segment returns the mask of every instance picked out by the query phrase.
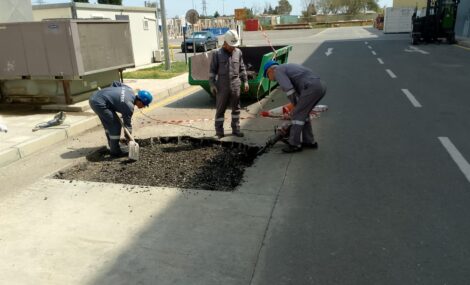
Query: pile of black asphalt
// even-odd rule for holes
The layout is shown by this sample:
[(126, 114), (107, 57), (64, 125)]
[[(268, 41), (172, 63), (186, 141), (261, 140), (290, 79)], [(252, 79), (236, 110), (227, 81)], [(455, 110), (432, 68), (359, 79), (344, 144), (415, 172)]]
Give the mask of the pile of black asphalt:
[(54, 177), (58, 179), (100, 182), (148, 186), (171, 187), (190, 189), (199, 189), (221, 191), (232, 191), (242, 182), (243, 174), (246, 168), (252, 165), (257, 155), (258, 147), (250, 146), (235, 142), (220, 142), (216, 140), (185, 137), (166, 137), (138, 140), (140, 151), (139, 161), (131, 161), (127, 158), (111, 159), (106, 151), (101, 149), (87, 156), (87, 160), (57, 173)]

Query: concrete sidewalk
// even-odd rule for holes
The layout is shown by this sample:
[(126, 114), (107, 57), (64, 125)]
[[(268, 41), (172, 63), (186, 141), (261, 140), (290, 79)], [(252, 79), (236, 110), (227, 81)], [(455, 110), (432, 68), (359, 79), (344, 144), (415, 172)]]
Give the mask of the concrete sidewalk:
[(465, 47), (470, 48), (470, 38), (462, 37), (457, 37), (458, 46), (459, 45)]
[[(44, 148), (68, 138), (76, 136), (101, 124), (98, 118), (89, 108), (87, 100), (76, 104), (86, 111), (80, 112), (66, 112), (67, 117), (62, 125), (39, 130), (34, 132), (32, 130), (37, 124), (46, 122), (52, 119), (57, 111), (39, 111), (33, 107), (13, 105), (6, 105), (0, 106), (0, 123), (8, 127), (8, 133), (0, 133), (0, 168), (32, 154)], [(154, 103), (158, 102), (169, 96), (174, 95), (190, 86), (187, 82), (187, 73), (170, 79), (125, 80), (124, 82), (133, 88), (149, 90), (154, 94)]]

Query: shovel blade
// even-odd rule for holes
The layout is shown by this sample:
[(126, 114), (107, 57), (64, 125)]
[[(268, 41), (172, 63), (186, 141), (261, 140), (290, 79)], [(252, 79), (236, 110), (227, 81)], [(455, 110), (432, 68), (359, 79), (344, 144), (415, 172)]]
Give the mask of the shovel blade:
[(129, 149), (129, 154), (128, 158), (131, 160), (138, 161), (139, 159), (139, 144), (134, 141), (130, 141), (128, 145)]

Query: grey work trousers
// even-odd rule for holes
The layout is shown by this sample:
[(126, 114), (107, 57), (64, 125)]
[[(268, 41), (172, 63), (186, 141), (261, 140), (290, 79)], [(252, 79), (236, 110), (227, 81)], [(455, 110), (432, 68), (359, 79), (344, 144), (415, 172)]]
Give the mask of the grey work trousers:
[(233, 82), (226, 85), (221, 84), (218, 82), (217, 87), (218, 91), (216, 95), (216, 106), (215, 125), (215, 129), (217, 134), (224, 134), (224, 115), (227, 108), (230, 103), (231, 109), (231, 124), (232, 132), (235, 133), (240, 132), (240, 82)]
[(292, 113), (291, 120), (292, 125), (290, 131), (288, 143), (291, 145), (300, 147), (302, 143), (313, 143), (315, 142), (309, 115), (312, 109), (316, 106), (326, 93), (326, 86), (320, 79), (313, 79), (306, 89), (302, 90), (301, 94), (296, 99), (297, 103)]
[(93, 96), (89, 100), (89, 104), (92, 109), (98, 116), (104, 128), (110, 151), (111, 155), (120, 155), (122, 152), (119, 143), (121, 132), (121, 124), (118, 117), (117, 113), (107, 108), (105, 103), (95, 100)]

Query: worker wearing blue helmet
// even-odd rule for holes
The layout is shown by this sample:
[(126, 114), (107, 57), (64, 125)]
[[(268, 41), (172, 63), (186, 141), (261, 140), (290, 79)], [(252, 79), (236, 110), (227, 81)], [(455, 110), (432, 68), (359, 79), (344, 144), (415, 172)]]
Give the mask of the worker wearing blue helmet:
[(90, 97), (89, 102), (90, 106), (100, 119), (103, 125), (112, 157), (120, 157), (127, 156), (127, 153), (122, 151), (119, 144), (122, 125), (117, 113), (121, 114), (123, 124), (129, 131), (131, 134), (132, 130), (131, 120), (134, 110), (134, 105), (139, 108), (148, 107), (152, 101), (153, 97), (150, 92), (143, 90), (139, 90), (136, 95), (132, 88), (118, 81), (114, 81), (111, 86), (102, 89), (96, 92)]
[(320, 79), (320, 77), (315, 74), (309, 69), (301, 65), (295, 64), (280, 64), (272, 59), (264, 65), (264, 77), (277, 81), (281, 88), (286, 94), (291, 103), (295, 106), (291, 113), (291, 123), (288, 144), (282, 151), (289, 153), (301, 151), (304, 148), (318, 148), (318, 144), (314, 138), (309, 113), (319, 102), (324, 96), (326, 92), (326, 85)]

